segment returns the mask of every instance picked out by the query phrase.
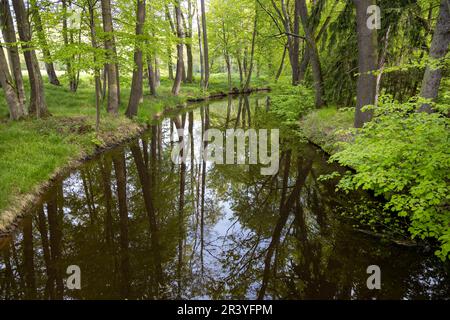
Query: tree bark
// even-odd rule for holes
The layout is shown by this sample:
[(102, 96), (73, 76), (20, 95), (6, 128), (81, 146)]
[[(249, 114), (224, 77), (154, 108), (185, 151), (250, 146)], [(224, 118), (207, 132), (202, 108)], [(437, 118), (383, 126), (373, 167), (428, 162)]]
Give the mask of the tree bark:
[(105, 45), (107, 62), (106, 64), (108, 72), (107, 71), (108, 79), (108, 99), (107, 112), (117, 115), (119, 107), (119, 93), (118, 74), (118, 70), (116, 62), (116, 55), (115, 42), (113, 32), (113, 24), (111, 10), (111, 4), (110, 0), (101, 0), (103, 23), (103, 29), (106, 34)]
[(179, 0), (177, 0), (175, 6), (176, 27), (176, 31), (178, 40), (177, 47), (177, 65), (176, 74), (174, 82), (172, 89), (172, 95), (178, 95), (183, 77), (183, 73), (184, 69), (183, 64), (183, 36), (181, 16), (181, 5)]
[(17, 120), (24, 116), (24, 107), (19, 98), (18, 93), (15, 87), (14, 87), (12, 79), (8, 69), (7, 61), (2, 46), (0, 46), (0, 84), (4, 91), (6, 100), (9, 108), (9, 114), (11, 120)]
[(19, 52), (14, 24), (8, 0), (0, 0), (0, 22), (4, 41), (8, 43), (6, 46), (8, 51), (9, 63), (10, 61), (12, 75), (17, 93), (20, 102), (21, 110), (18, 111), (27, 116), (27, 109), (25, 108), (26, 100), (24, 85), (21, 66)]
[(155, 71), (153, 67), (152, 59), (150, 56), (147, 61), (148, 78), (149, 84), (150, 93), (152, 96), (156, 96), (156, 75)]
[(376, 70), (378, 61), (377, 54), (377, 34), (376, 29), (369, 29), (367, 26), (367, 18), (368, 20), (367, 10), (368, 6), (376, 4), (374, 0), (353, 0), (356, 10), (357, 30), (358, 52), (358, 64), (359, 74), (357, 82), (357, 102), (355, 116), (354, 126), (358, 128), (362, 127), (365, 123), (371, 120), (373, 112), (371, 111), (361, 111), (364, 106), (375, 104), (376, 86), (376, 76), (371, 72)]
[(201, 0), (201, 6), (202, 26), (203, 40), (204, 58), (203, 56), (204, 62), (204, 80), (203, 87), (206, 91), (208, 89), (209, 83), (210, 70), (209, 69), (209, 54), (207, 30), (205, 6), (205, 1)]
[(59, 80), (56, 74), (51, 54), (49, 49), (47, 40), (43, 26), (42, 21), (39, 10), (36, 0), (30, 0), (30, 4), (32, 12), (33, 19), (37, 34), (38, 38), (42, 51), (45, 65), (50, 84), (54, 85), (59, 86), (60, 84)]
[(135, 47), (134, 58), (135, 66), (134, 66), (132, 82), (131, 86), (131, 90), (128, 107), (126, 113), (129, 118), (131, 118), (137, 115), (138, 107), (140, 101), (142, 97), (143, 91), (143, 55), (140, 42), (138, 38), (143, 34), (144, 25), (145, 21), (145, 0), (137, 0), (136, 27), (136, 38), (137, 36)]
[(31, 40), (31, 29), (29, 24), (27, 11), (23, 0), (16, 0), (12, 2), (16, 16), (19, 36), (22, 42), (22, 46), (28, 71), (30, 85), (31, 91), (30, 98), (29, 113), (38, 117), (49, 115), (45, 99), (44, 90), (44, 86), (41, 75), (39, 65), (35, 51), (30, 45)]
[[(70, 38), (69, 40), (69, 35), (67, 19), (67, 0), (62, 0), (63, 11), (62, 32), (64, 44), (67, 47), (72, 42)], [(69, 90), (76, 93), (77, 87), (75, 74), (73, 70), (71, 60), (73, 60), (75, 56), (72, 56), (71, 59), (66, 59), (66, 70), (69, 80)]]
[[(95, 68), (94, 69), (95, 90), (96, 110), (96, 131), (99, 132), (100, 118), (100, 111), (101, 95), (102, 87), (101, 89), (100, 71), (97, 65), (97, 59), (95, 51), (93, 60)], [(95, 17), (95, 2), (90, 1), (88, 2), (89, 10), (89, 19), (91, 38), (91, 44), (94, 49), (98, 49), (97, 40), (96, 30)]]
[(298, 3), (298, 9), (301, 19), (305, 34), (313, 73), (315, 90), (315, 106), (319, 108), (325, 105), (324, 96), (323, 80), (319, 56), (316, 43), (313, 29), (309, 21), (307, 9), (305, 0), (296, 0)]
[[(441, 0), (439, 15), (433, 35), (432, 42), (430, 48), (429, 57), (434, 60), (441, 59), (445, 57), (448, 51), (450, 40), (450, 4), (448, 0)], [(442, 68), (434, 68), (429, 65), (426, 68), (422, 83), (420, 95), (421, 97), (435, 101), (437, 98), (442, 77)], [(430, 104), (424, 103), (419, 109), (419, 111), (428, 113), (432, 112), (432, 108)]]

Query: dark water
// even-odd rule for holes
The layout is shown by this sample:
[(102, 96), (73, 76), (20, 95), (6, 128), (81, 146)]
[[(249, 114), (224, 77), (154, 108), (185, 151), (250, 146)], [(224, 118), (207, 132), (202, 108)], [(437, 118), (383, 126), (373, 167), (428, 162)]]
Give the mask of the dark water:
[[(50, 298), (81, 299), (156, 299), (253, 298), (262, 297), (272, 299), (441, 299), (450, 297), (449, 267), (439, 262), (434, 256), (419, 249), (395, 245), (354, 230), (340, 215), (344, 211), (357, 210), (371, 198), (363, 194), (346, 195), (335, 191), (335, 181), (319, 181), (318, 176), (341, 169), (326, 163), (327, 157), (316, 148), (287, 133), (282, 132), (279, 173), (273, 177), (261, 175), (259, 165), (216, 165), (188, 159), (187, 165), (174, 165), (171, 160), (171, 135), (178, 124), (193, 132), (208, 128), (235, 128), (264, 127), (270, 117), (266, 112), (269, 107), (264, 96), (249, 96), (204, 104), (190, 112), (168, 118), (152, 126), (150, 131), (137, 140), (99, 156), (53, 185), (43, 199), (23, 221), (21, 229), (9, 238), (3, 240), (0, 261), (0, 299)], [(69, 265), (79, 265), (81, 273), (81, 290), (68, 290), (65, 281)], [(381, 270), (381, 290), (368, 290), (366, 283), (368, 276), (366, 270), (369, 265), (378, 265)], [(202, 142), (192, 139), (195, 148)]]

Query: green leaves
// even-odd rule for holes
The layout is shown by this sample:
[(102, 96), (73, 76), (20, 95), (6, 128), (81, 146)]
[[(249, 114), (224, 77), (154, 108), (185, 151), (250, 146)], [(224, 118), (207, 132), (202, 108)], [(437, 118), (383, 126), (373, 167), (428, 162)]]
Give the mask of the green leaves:
[[(375, 109), (374, 119), (358, 132), (353, 142), (344, 144), (344, 149), (332, 156), (331, 160), (337, 161), (341, 164), (355, 169), (357, 173), (349, 173), (340, 180), (339, 187), (345, 190), (351, 190), (360, 188), (373, 190), (376, 195), (384, 195), (387, 200), (386, 208), (401, 217), (408, 217), (411, 221), (410, 232), (413, 237), (428, 238), (435, 238), (441, 243), (441, 249), (436, 253), (443, 259), (449, 258), (450, 236), (449, 187), (450, 169), (450, 140), (449, 119), (442, 114), (438, 113), (431, 114), (415, 112), (417, 105), (417, 99), (401, 104), (388, 97), (383, 97), (378, 108)], [(449, 106), (439, 106), (439, 110), (447, 110)]]

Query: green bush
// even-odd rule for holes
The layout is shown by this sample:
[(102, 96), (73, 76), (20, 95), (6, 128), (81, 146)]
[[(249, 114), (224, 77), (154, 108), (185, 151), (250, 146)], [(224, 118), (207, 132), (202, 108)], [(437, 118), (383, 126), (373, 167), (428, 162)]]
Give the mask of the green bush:
[(440, 243), (440, 249), (435, 253), (444, 260), (450, 256), (450, 214), (449, 209), (450, 189), (449, 185), (450, 171), (450, 141), (449, 118), (445, 116), (449, 106), (439, 106), (440, 113), (429, 114), (416, 112), (418, 102), (414, 100), (401, 104), (394, 101), (389, 97), (382, 97), (379, 107), (374, 110), (374, 119), (356, 132), (355, 139), (352, 143), (344, 143), (343, 149), (331, 157), (331, 161), (337, 161), (341, 164), (355, 169), (356, 173), (349, 172), (339, 181), (339, 187), (345, 190), (352, 190), (360, 188), (374, 191), (376, 195), (382, 195), (386, 197), (387, 201), (385, 208), (396, 213), (401, 217), (408, 217), (410, 221), (409, 231), (413, 237), (428, 238), (436, 238)]

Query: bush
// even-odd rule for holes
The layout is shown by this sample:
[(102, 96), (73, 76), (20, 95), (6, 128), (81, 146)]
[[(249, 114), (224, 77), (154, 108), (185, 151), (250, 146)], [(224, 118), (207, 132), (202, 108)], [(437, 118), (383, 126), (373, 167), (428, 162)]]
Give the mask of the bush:
[(450, 256), (450, 214), (449, 209), (450, 189), (449, 185), (450, 171), (450, 142), (449, 119), (445, 115), (449, 106), (440, 106), (441, 113), (426, 114), (414, 112), (417, 108), (417, 100), (401, 104), (388, 97), (383, 97), (378, 108), (374, 110), (374, 119), (357, 132), (353, 143), (344, 143), (343, 149), (331, 157), (342, 165), (354, 168), (356, 173), (348, 172), (340, 181), (338, 186), (345, 190), (352, 190), (360, 188), (374, 191), (376, 195), (384, 195), (387, 200), (385, 208), (396, 213), (401, 217), (408, 217), (411, 223), (409, 229), (412, 237), (429, 238), (436, 238), (440, 243), (440, 248), (436, 253), (440, 258), (445, 259)]

